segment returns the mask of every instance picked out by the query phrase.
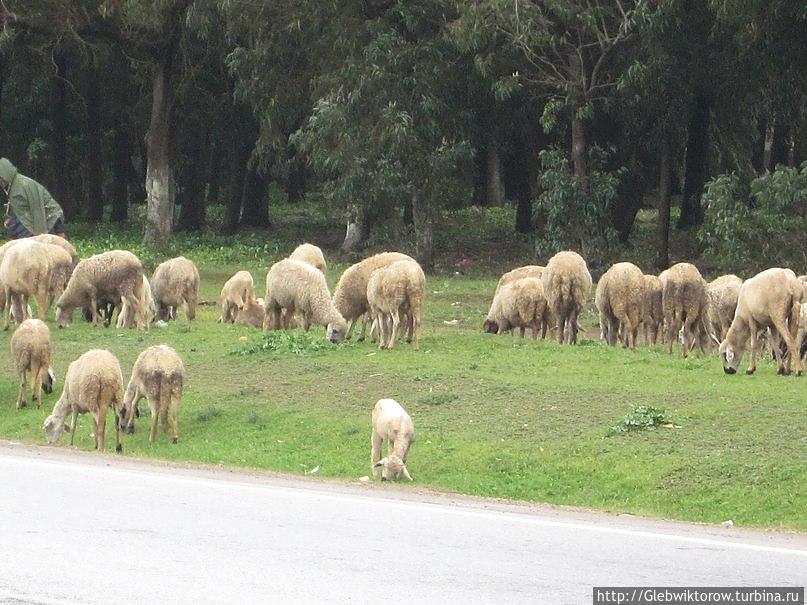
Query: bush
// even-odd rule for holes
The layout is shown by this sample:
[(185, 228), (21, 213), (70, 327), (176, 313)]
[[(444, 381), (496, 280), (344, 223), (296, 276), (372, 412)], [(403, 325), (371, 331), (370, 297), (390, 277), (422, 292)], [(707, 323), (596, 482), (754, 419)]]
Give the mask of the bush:
[(665, 410), (656, 408), (651, 406), (639, 405), (632, 408), (618, 424), (614, 426), (609, 430), (609, 434), (616, 434), (655, 428), (661, 425), (670, 423)]
[(735, 173), (720, 175), (708, 183), (702, 198), (704, 209), (704, 222), (698, 234), (705, 256), (723, 266), (744, 267), (759, 270), (772, 266), (802, 266), (807, 260), (802, 249), (805, 229), (807, 225), (807, 161), (799, 169), (780, 166), (773, 172), (754, 178), (746, 189), (750, 193), (743, 196), (743, 179)]

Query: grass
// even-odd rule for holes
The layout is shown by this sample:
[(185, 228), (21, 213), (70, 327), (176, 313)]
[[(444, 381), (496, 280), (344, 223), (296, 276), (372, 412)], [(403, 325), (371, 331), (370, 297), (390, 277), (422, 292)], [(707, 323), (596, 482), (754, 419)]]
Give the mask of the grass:
[[(403, 342), (392, 351), (380, 351), (369, 343), (327, 344), (322, 330), (264, 335), (246, 328), (217, 324), (218, 309), (204, 305), (189, 329), (184, 319), (146, 333), (94, 327), (79, 321), (66, 330), (54, 330), (57, 391), (44, 399), (43, 409), (14, 410), (17, 385), (8, 352), (8, 332), (0, 356), (0, 437), (31, 443), (45, 443), (41, 425), (58, 397), (67, 364), (89, 348), (106, 347), (118, 356), (127, 375), (138, 353), (151, 344), (170, 343), (185, 360), (189, 378), (179, 413), (179, 445), (161, 432), (153, 445), (148, 443), (148, 407), (134, 434), (124, 436), (125, 455), (269, 469), (301, 475), (319, 466), (318, 476), (354, 480), (369, 473), (370, 410), (377, 399), (392, 396), (405, 406), (415, 421), (417, 436), (408, 465), (418, 486), (484, 496), (552, 503), (711, 523), (732, 519), (736, 525), (807, 531), (807, 434), (804, 429), (804, 379), (777, 377), (771, 363), (762, 362), (756, 376), (724, 376), (716, 356), (683, 358), (645, 346), (632, 353), (595, 342), (595, 320), (590, 312), (581, 319), (588, 337), (577, 348), (483, 334), (480, 329), (498, 273), (482, 261), (467, 275), (455, 275), (451, 269), (428, 279), (425, 323), (419, 352)], [(249, 268), (260, 285), (269, 264), (293, 248), (293, 241), (271, 240), (257, 233), (240, 239), (239, 251), (230, 250), (225, 239), (203, 245), (201, 236), (179, 236), (174, 245), (200, 265), (203, 299), (214, 301), (223, 282), (237, 269)], [(134, 235), (80, 234), (75, 240), (82, 255), (98, 247), (100, 237), (108, 247), (139, 246)], [(616, 432), (610, 430), (642, 405), (649, 416), (665, 411), (655, 430)], [(91, 418), (82, 416), (75, 446), (92, 449)], [(345, 265), (331, 262), (327, 278), (332, 287)], [(149, 251), (147, 263), (159, 261), (159, 254)]]

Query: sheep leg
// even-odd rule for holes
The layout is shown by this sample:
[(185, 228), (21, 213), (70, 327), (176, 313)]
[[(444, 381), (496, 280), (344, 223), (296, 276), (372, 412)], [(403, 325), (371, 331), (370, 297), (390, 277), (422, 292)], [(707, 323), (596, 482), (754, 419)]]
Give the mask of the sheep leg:
[[(796, 334), (792, 333), (788, 327), (786, 322), (778, 318), (774, 320), (775, 329), (780, 333), (780, 340), (784, 340), (787, 346), (789, 354), (786, 363), (779, 362), (779, 374), (788, 375), (791, 373), (791, 366), (793, 358), (796, 358), (798, 376), (801, 375), (802, 369), (799, 351), (796, 345)], [(798, 324), (795, 320), (792, 325), (797, 329)]]
[(356, 322), (355, 319), (352, 319), (348, 320), (348, 326), (345, 337), (346, 340), (350, 340), (352, 336), (353, 330)]
[(172, 394), (171, 401), (171, 413), (172, 435), (172, 443), (177, 445), (178, 441), (178, 419), (177, 417), (179, 401), (179, 396), (176, 394)]
[(371, 467), (373, 476), (378, 477), (380, 473), (380, 469), (375, 467), (375, 464), (381, 459), (382, 437), (373, 429), (371, 439)]
[(37, 314), (38, 319), (45, 321), (47, 312), (49, 308), (48, 291), (47, 284), (42, 284), (37, 290), (35, 297), (38, 309)]
[(96, 450), (100, 451), (104, 451), (104, 437), (106, 418), (108, 404), (101, 400), (99, 403), (99, 407), (96, 419), (96, 430), (95, 432)]
[(400, 322), (400, 314), (398, 309), (396, 309), (391, 313), (392, 321), (392, 326), (391, 335), (388, 342), (387, 346), (388, 350), (393, 348), (397, 338)]
[(569, 344), (577, 344), (577, 340), (578, 328), (577, 324), (578, 310), (572, 310), (569, 317), (569, 328), (570, 332), (569, 337)]
[[(519, 330), (519, 337), (523, 339), (525, 335), (525, 329), (524, 327), (520, 327)], [(515, 332), (514, 335), (515, 337)]]
[(365, 336), (368, 323), (370, 322), (369, 313), (363, 314), (361, 319), (362, 323), (361, 331), (357, 340), (358, 342), (362, 342), (365, 340)]
[(188, 321), (195, 321), (196, 313), (197, 300), (195, 296), (191, 296), (185, 300), (185, 311)]
[(20, 380), (19, 390), (16, 408), (19, 409), (26, 407), (27, 403), (27, 373), (25, 369), (23, 369), (19, 372)]
[(566, 322), (566, 316), (558, 314), (558, 326), (557, 324), (558, 333), (557, 337), (560, 344), (564, 343), (565, 330)]
[(37, 408), (41, 407), (41, 401), (42, 381), (43, 369), (40, 363), (31, 363), (31, 373), (33, 381), (33, 400)]
[(160, 416), (160, 422), (162, 429), (164, 433), (168, 433), (169, 426), (168, 425), (169, 405), (161, 408), (159, 416)]
[(74, 438), (76, 433), (77, 426), (78, 410), (74, 407), (73, 412), (71, 434), (70, 442), (70, 446), (73, 446), (74, 442)]
[(750, 375), (754, 373), (756, 369), (756, 361), (759, 343), (758, 334), (759, 329), (755, 322), (751, 321), (750, 324), (750, 330), (751, 358), (749, 366), (746, 371), (746, 374)]
[(4, 307), (5, 323), (4, 330), (9, 330), (10, 326), (10, 321), (12, 312), (11, 308), (13, 304), (11, 292), (9, 286), (4, 286), (4, 297), (5, 303)]

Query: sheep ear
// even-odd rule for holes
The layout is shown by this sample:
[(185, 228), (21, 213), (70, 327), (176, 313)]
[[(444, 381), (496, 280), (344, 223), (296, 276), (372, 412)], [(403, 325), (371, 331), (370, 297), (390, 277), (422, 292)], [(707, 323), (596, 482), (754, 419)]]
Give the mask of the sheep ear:
[(714, 342), (715, 342), (719, 347), (721, 343), (714, 333), (710, 333), (710, 335)]
[(385, 467), (387, 462), (388, 462), (388, 457), (386, 457), (376, 462), (373, 466), (373, 468)]
[(402, 468), (403, 475), (410, 481), (414, 481), (413, 480), (408, 470), (405, 465)]
[(56, 374), (52, 367), (48, 367), (48, 375), (53, 383), (57, 382), (56, 381)]

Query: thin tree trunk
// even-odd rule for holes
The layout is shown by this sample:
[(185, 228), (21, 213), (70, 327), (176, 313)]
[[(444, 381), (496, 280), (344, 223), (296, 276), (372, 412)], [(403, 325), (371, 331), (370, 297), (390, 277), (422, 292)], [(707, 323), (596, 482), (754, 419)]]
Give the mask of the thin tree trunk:
[(686, 154), (686, 168), (683, 197), (681, 204), (681, 214), (676, 226), (681, 230), (701, 223), (703, 218), (703, 212), (700, 198), (706, 181), (709, 163), (709, 145), (710, 109), (709, 101), (703, 94), (699, 94), (696, 98), (694, 110), (689, 123)]
[(56, 200), (62, 207), (67, 218), (72, 219), (76, 214), (76, 206), (67, 181), (67, 126), (69, 118), (68, 114), (66, 74), (67, 70), (67, 61), (64, 53), (57, 49), (54, 55), (55, 71), (53, 79), (53, 96), (51, 104), (52, 135), (51, 142), (51, 192)]
[(762, 168), (765, 173), (770, 172), (772, 167), (773, 149), (775, 134), (775, 125), (773, 121), (769, 120), (766, 125), (765, 131), (763, 153), (763, 157)]
[(426, 194), (417, 191), (413, 198), (413, 210), (416, 241), (416, 259), (425, 272), (432, 272), (434, 268), (434, 231), (435, 215), (433, 204)]
[(129, 130), (129, 124), (124, 120), (120, 120), (114, 131), (113, 189), (111, 202), (112, 206), (110, 221), (117, 222), (126, 220), (128, 216), (130, 174), (132, 170), (131, 166), (132, 146), (131, 134)]
[(404, 201), (403, 216), (403, 221), (404, 225), (409, 226), (414, 224), (412, 199), (409, 198)]
[(485, 168), (486, 172), (486, 196), (485, 205), (489, 207), (499, 207), (503, 205), (503, 190), (501, 162), (498, 139), (494, 128), (492, 126), (489, 131), (487, 139)]
[(245, 177), (242, 198), (242, 204), (243, 210), (241, 220), (241, 226), (260, 228), (265, 228), (270, 226), (270, 222), (268, 213), (269, 207), (265, 180), (258, 170), (257, 161), (252, 161), (249, 165)]
[(669, 135), (666, 131), (661, 133), (660, 149), (658, 197), (659, 195), (657, 222), (657, 237), (658, 255), (656, 261), (656, 265), (659, 270), (665, 270), (669, 265), (669, 235), (670, 213), (672, 152), (669, 139)]
[(214, 134), (214, 141), (208, 166), (208, 170), (206, 200), (206, 204), (214, 204), (218, 203), (222, 168), (222, 145)]
[(205, 142), (206, 136), (203, 129), (192, 123), (185, 133), (187, 140), (187, 161), (182, 176), (182, 201), (177, 228), (184, 231), (198, 230), (203, 226), (205, 218), (204, 185), (201, 176), (206, 146)]
[(347, 223), (346, 234), (340, 249), (341, 256), (345, 260), (352, 261), (358, 259), (370, 235), (371, 223), (371, 217), (369, 209), (355, 204), (348, 207), (347, 214), (348, 214)]
[(530, 233), (533, 229), (533, 184), (531, 180), (534, 173), (534, 168), (531, 164), (535, 161), (532, 157), (532, 148), (523, 132), (517, 136), (516, 141), (515, 175), (517, 204), (515, 230), (520, 233)]
[(226, 233), (236, 233), (240, 218), (245, 178), (247, 169), (247, 164), (249, 151), (243, 141), (239, 136), (233, 142), (231, 153), (230, 179), (227, 204), (225, 210), (225, 221), (224, 228)]
[(296, 150), (291, 162), (287, 184), (287, 199), (289, 203), (296, 203), (302, 201), (305, 195), (306, 187), (306, 163), (305, 158), (300, 157), (302, 152)]
[(796, 144), (795, 129), (793, 125), (791, 124), (788, 130), (787, 143), (787, 165), (792, 168), (795, 168), (797, 164), (796, 159)]
[(103, 195), (102, 168), (101, 126), (102, 116), (102, 106), (100, 86), (100, 80), (98, 76), (98, 60), (93, 52), (88, 63), (88, 77), (86, 97), (86, 152), (87, 188), (86, 193), (88, 198), (87, 205), (87, 217), (89, 221), (97, 223), (101, 221), (103, 217), (104, 200)]

